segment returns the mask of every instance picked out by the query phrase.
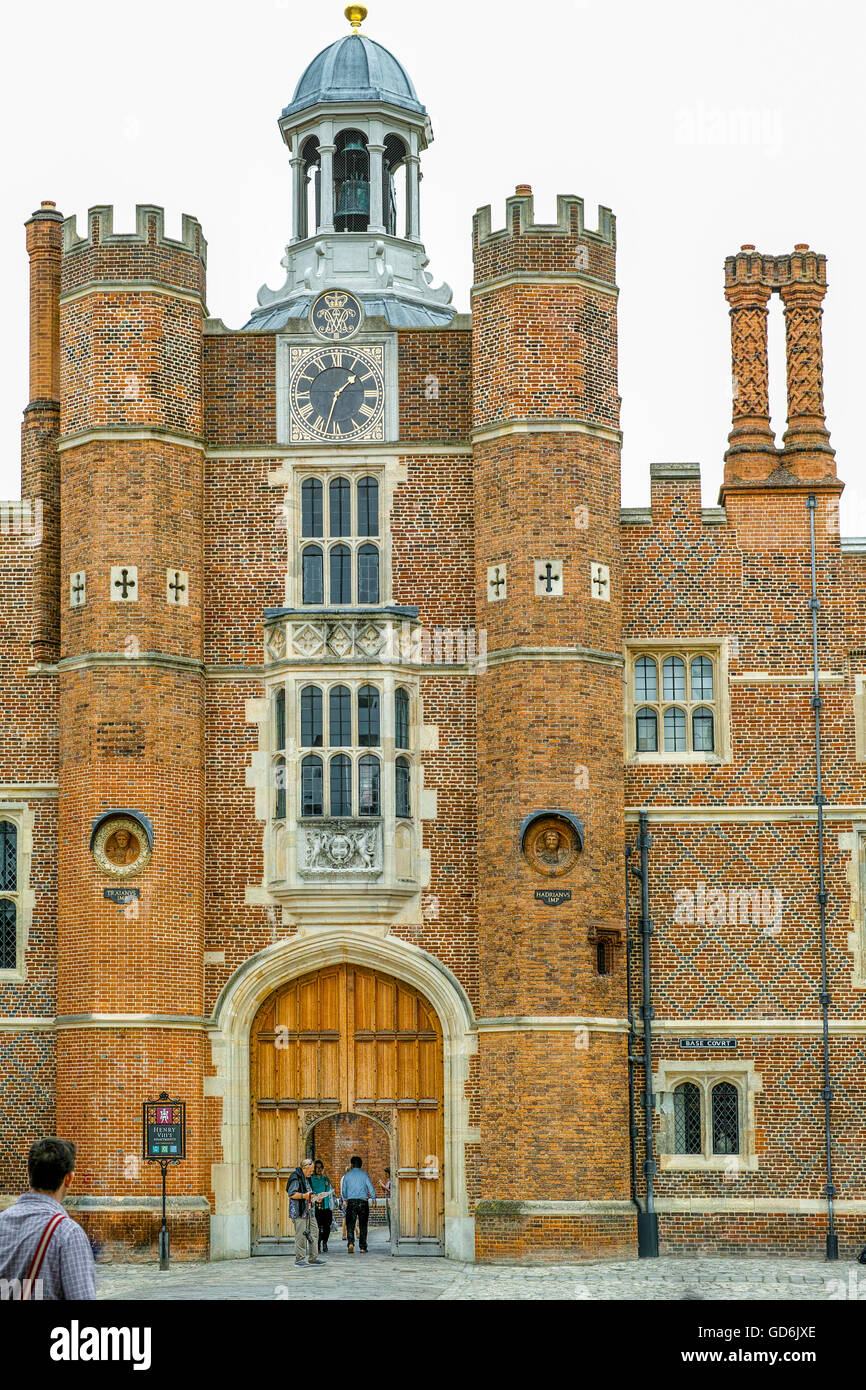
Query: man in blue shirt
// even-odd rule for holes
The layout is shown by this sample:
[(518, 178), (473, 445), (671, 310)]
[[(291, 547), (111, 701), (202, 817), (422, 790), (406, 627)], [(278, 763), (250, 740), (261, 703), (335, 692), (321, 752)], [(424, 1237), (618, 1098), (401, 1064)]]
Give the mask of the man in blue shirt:
[(65, 1212), (62, 1204), (74, 1179), (76, 1145), (53, 1136), (35, 1141), (27, 1157), (31, 1189), (0, 1214), (0, 1299), (91, 1300), (95, 1298), (94, 1263), (91, 1245), (83, 1229)]
[(375, 1190), (369, 1176), (362, 1166), (362, 1158), (353, 1155), (350, 1168), (341, 1180), (341, 1198), (346, 1204), (347, 1252), (354, 1253), (354, 1236), (356, 1219), (358, 1224), (360, 1252), (367, 1253), (367, 1235), (369, 1215), (369, 1199), (375, 1200)]

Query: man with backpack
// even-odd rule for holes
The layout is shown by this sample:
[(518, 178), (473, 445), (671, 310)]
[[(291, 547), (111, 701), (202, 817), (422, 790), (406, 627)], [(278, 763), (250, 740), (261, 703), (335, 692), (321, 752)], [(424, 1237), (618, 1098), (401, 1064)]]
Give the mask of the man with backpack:
[[(320, 1261), (316, 1250), (317, 1238), (311, 1234), (313, 1205), (322, 1201), (324, 1193), (315, 1193), (311, 1180), (314, 1170), (313, 1158), (305, 1158), (289, 1177), (286, 1187), (289, 1198), (289, 1214), (294, 1224), (295, 1236), (295, 1266), (321, 1266), (324, 1262)], [(309, 1250), (309, 1260), (305, 1258)]]
[(53, 1137), (36, 1140), (28, 1154), (30, 1189), (0, 1214), (0, 1298), (30, 1300), (92, 1300), (96, 1297), (93, 1253), (86, 1233), (64, 1210), (61, 1204), (68, 1192), (74, 1178), (76, 1147), (73, 1142)]

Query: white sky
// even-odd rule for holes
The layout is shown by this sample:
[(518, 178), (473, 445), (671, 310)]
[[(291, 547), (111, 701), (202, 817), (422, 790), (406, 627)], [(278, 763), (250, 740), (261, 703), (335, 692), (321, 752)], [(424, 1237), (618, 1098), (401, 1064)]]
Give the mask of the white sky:
[[(364, 30), (403, 61), (432, 117), (436, 141), (423, 162), (422, 229), (436, 283), (449, 281), (459, 309), (469, 310), (472, 213), (490, 201), (494, 227), (504, 224), (504, 201), (519, 181), (533, 184), (538, 220), (553, 220), (557, 192), (582, 195), (591, 227), (600, 201), (618, 218), (620, 309), (620, 388), (623, 400), (625, 506), (648, 501), (650, 460), (701, 460), (705, 505), (715, 505), (730, 422), (729, 322), (722, 291), (724, 258), (746, 241), (777, 254), (802, 241), (828, 256), (829, 291), (824, 318), (827, 417), (845, 490), (842, 533), (866, 536), (866, 490), (858, 428), (865, 350), (866, 287), (857, 229), (865, 223), (863, 28), (858, 6), (843, 0), (534, 0), (534, 4), (371, 0)], [(164, 205), (169, 235), (179, 235), (181, 212), (198, 215), (209, 243), (209, 312), (236, 328), (246, 320), (260, 284), (281, 285), (280, 259), (289, 236), (289, 163), (275, 123), (305, 65), (322, 48), (348, 30), (341, 0), (155, 0), (127, 7), (114, 0), (44, 1), (5, 8), (6, 54), (0, 100), (4, 144), (0, 260), (6, 317), (0, 378), (0, 496), (18, 495), (19, 424), (27, 400), (28, 278), (23, 223), (44, 197), (83, 224), (88, 205), (112, 203), (117, 231), (132, 230), (135, 202)], [(784, 430), (781, 324), (772, 322), (774, 423)]]

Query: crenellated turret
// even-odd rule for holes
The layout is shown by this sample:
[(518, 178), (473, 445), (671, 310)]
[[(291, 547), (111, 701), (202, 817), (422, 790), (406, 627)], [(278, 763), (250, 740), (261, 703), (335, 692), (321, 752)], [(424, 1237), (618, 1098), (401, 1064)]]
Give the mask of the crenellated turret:
[[(60, 306), (60, 374), (62, 487), (59, 834), (58, 1127), (79, 1139), (90, 1230), (107, 1242), (130, 1230), (118, 1207), (131, 1197), (153, 1205), (159, 1177), (138, 1164), (140, 1099), (164, 1089), (189, 1101), (192, 1132), (200, 1132), (202, 1094), (204, 777), (203, 764), (203, 440), (202, 352), (206, 245), (197, 221), (185, 217), (181, 241), (165, 236), (163, 209), (140, 205), (134, 234), (115, 234), (111, 208), (91, 208), (85, 237), (78, 236), (73, 218), (65, 221)], [(207, 1238), (206, 1176), (201, 1145), (194, 1145), (175, 1187), (189, 1211), (186, 1239), (203, 1254)], [(120, 1027), (132, 1038), (121, 1070), (110, 1060)]]
[[(620, 533), (620, 457), (614, 218), (601, 208), (598, 231), (586, 230), (580, 199), (560, 197), (556, 224), (536, 225), (530, 188), (522, 185), (508, 202), (505, 229), (492, 232), (489, 207), (477, 214), (474, 227), (473, 350), (475, 529), (477, 624), (487, 635), (486, 669), (478, 673), (478, 744), (479, 950), (483, 1016), (492, 1026), (480, 1025), (482, 1200), (477, 1211), (477, 1247), (480, 1256), (497, 1259), (499, 1250), (590, 1249), (598, 1234), (577, 1210), (583, 1200), (623, 1201), (622, 1214), (610, 1226), (611, 1249), (631, 1251), (634, 1224), (627, 1214), (628, 1173), (622, 1136), (627, 1130), (625, 1039), (594, 1028), (592, 1020), (625, 1014), (623, 863), (622, 651)], [(502, 1218), (502, 1198), (543, 1199), (551, 1193), (576, 1204), (565, 1235), (537, 1217), (530, 1233), (530, 1207)], [(515, 1151), (509, 1117), (522, 1113), (532, 1096), (532, 1120)], [(493, 1020), (532, 1019), (517, 1048), (511, 1032)], [(586, 1018), (580, 1038), (558, 1028), (557, 1018)]]

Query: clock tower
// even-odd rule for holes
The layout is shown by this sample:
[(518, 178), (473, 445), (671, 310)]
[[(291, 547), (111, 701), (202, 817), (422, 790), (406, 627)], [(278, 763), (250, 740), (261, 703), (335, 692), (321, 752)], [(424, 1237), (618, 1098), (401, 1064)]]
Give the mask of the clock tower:
[[(332, 341), (362, 330), (364, 317), (383, 316), (391, 328), (446, 327), (454, 317), (450, 286), (434, 287), (420, 231), (421, 156), (434, 139), (430, 118), (402, 64), (386, 49), (358, 31), (367, 11), (357, 5), (346, 10), (355, 31), (326, 48), (309, 63), (280, 119), (279, 127), (292, 159), (292, 236), (282, 261), (287, 276), (281, 289), (261, 288), (248, 330), (278, 332), (294, 321), (307, 319), (313, 332)], [(372, 416), (362, 417), (353, 428), (353, 438), (376, 437)], [(341, 401), (324, 437), (330, 437), (353, 412)], [(313, 396), (326, 394), (335, 378), (327, 377)], [(339, 302), (325, 296), (330, 289), (339, 292)], [(336, 334), (329, 324), (339, 321), (342, 326)]]

